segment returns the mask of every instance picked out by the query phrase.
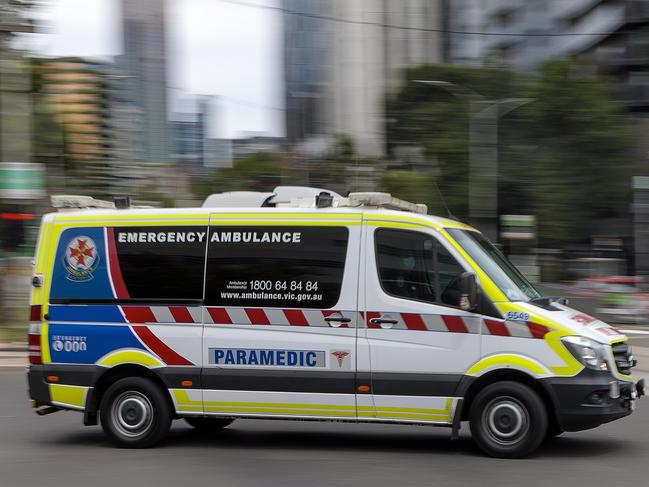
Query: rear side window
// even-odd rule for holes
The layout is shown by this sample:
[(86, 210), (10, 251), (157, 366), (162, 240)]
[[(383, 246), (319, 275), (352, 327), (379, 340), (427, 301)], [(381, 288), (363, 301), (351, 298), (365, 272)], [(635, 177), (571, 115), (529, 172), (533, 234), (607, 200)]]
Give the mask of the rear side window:
[(74, 228), (65, 230), (60, 237), (54, 264), (50, 301), (54, 303), (150, 302), (200, 301), (203, 296), (203, 280), (207, 239), (207, 226), (152, 226), (130, 227), (110, 227)]
[(375, 234), (375, 241), (378, 273), (383, 290), (390, 295), (401, 298), (453, 306), (457, 306), (460, 298), (459, 279), (464, 270), (454, 257), (432, 236), (421, 232), (386, 229), (378, 229)]
[(207, 228), (203, 226), (181, 227), (118, 227), (113, 230), (117, 256), (128, 298), (140, 300), (201, 300), (203, 295), (203, 278), (207, 237)]
[(338, 301), (342, 284), (349, 234), (346, 227), (269, 226), (221, 227), (211, 227), (209, 241), (206, 284), (206, 304), (216, 306), (239, 306), (301, 308), (332, 308)]

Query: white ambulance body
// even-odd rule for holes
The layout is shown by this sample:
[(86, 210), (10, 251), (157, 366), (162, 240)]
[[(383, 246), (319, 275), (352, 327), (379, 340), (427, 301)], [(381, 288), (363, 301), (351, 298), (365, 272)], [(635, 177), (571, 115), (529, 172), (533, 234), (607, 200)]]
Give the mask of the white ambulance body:
[[(306, 188), (278, 188), (272, 193), (222, 194), (207, 200), (209, 207), (197, 209), (85, 209), (48, 214), (43, 219), (35, 267), (30, 332), (29, 394), (41, 414), (67, 408), (83, 411), (85, 424), (101, 423), (109, 438), (122, 447), (150, 446), (163, 438), (173, 418), (183, 418), (198, 428), (222, 428), (237, 418), (274, 418), (406, 423), (449, 426), (456, 437), (462, 421), (469, 420), (474, 439), (487, 454), (505, 457), (525, 456), (547, 437), (591, 427), (628, 415), (645, 388), (630, 377), (634, 361), (626, 337), (614, 328), (554, 300), (542, 297), (477, 230), (454, 220), (425, 215), (425, 208), (379, 194), (352, 194), (349, 198)], [(234, 199), (242, 208), (226, 207)]]

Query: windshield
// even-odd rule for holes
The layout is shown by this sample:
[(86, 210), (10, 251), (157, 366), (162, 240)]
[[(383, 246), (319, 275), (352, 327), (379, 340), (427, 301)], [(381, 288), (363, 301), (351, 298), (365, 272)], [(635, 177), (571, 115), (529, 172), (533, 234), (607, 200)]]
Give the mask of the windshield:
[(458, 229), (446, 229), (450, 234), (507, 297), (511, 301), (526, 301), (540, 298), (541, 295), (532, 285), (504, 255), (480, 233)]

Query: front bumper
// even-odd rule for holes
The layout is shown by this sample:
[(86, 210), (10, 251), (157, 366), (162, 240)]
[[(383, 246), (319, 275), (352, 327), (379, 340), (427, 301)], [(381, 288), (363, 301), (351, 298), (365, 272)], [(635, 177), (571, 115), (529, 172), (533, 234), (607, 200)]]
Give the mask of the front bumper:
[(557, 421), (561, 429), (565, 431), (577, 431), (594, 428), (600, 425), (629, 415), (634, 409), (636, 399), (644, 394), (644, 380), (637, 383), (617, 380), (607, 373), (585, 369), (575, 377), (544, 379), (545, 386), (553, 400)]

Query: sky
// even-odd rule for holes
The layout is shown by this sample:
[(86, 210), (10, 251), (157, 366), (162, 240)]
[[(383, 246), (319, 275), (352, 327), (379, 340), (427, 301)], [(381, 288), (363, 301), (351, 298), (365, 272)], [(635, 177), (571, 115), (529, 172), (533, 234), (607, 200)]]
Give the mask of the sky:
[[(240, 137), (250, 133), (261, 133), (283, 136), (283, 106), (281, 14), (273, 10), (236, 5), (225, 0), (167, 0), (167, 58), (169, 112), (192, 110), (191, 95), (215, 95), (212, 104), (214, 108), (208, 127), (209, 137)], [(49, 0), (35, 13), (44, 35), (30, 36), (29, 46), (38, 53), (50, 56), (82, 56), (109, 60), (122, 50), (119, 0)], [(276, 5), (277, 0), (246, 0), (246, 4)]]

